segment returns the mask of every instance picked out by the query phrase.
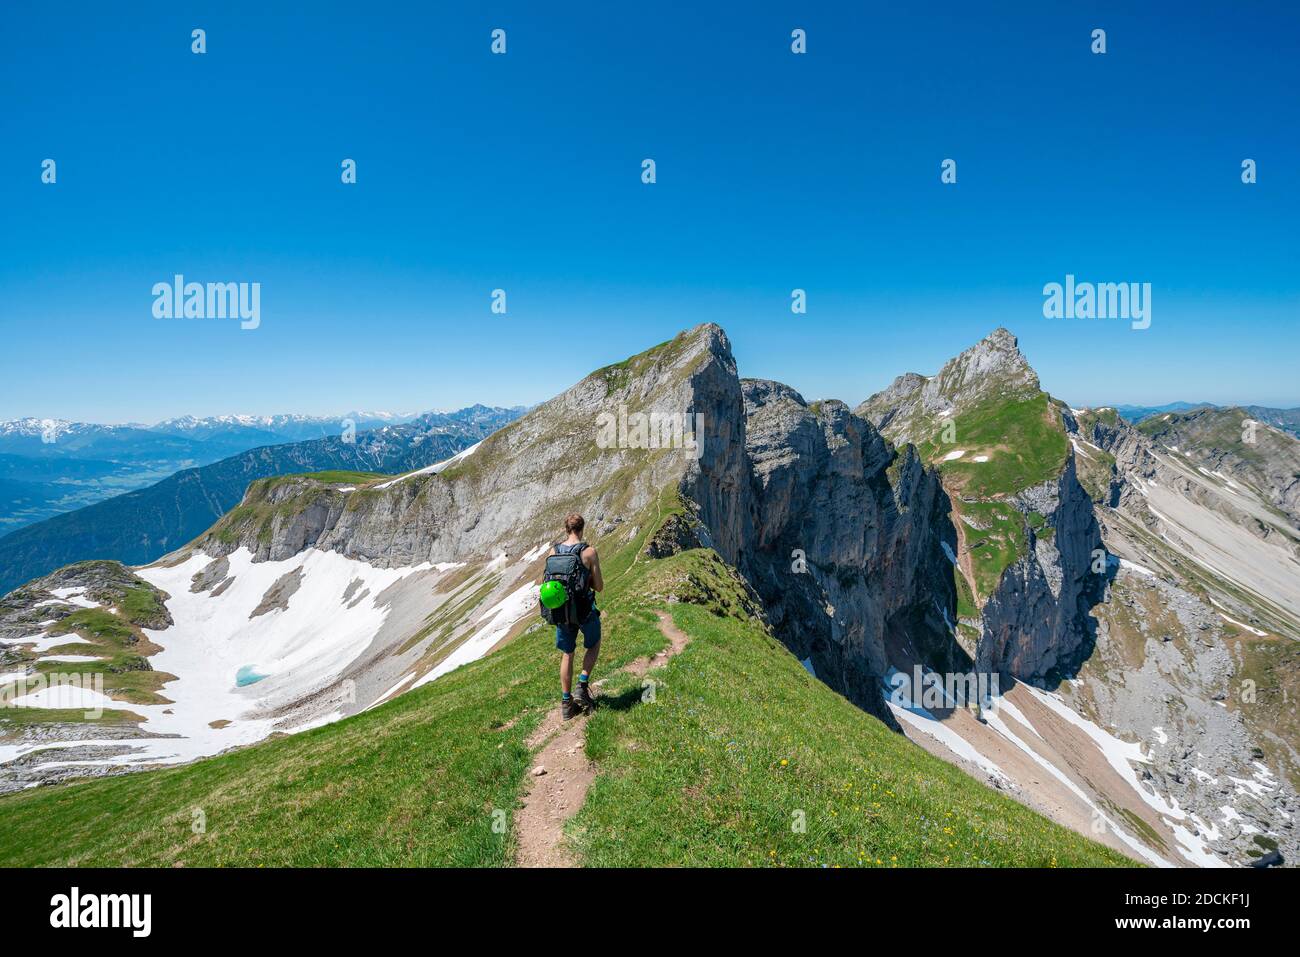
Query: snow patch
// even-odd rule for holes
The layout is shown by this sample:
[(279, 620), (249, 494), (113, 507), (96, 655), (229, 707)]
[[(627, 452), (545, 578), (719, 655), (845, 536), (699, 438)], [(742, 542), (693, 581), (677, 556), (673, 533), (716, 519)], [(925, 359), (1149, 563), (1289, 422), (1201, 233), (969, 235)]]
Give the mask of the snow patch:
[(399, 477), (372, 487), (378, 490), (386, 489), (392, 486), (417, 476), (429, 474), (437, 474), (451, 465), (468, 457), (482, 444), (480, 442), (468, 447), (450, 458), (412, 472), (404, 474)]
[(915, 731), (927, 735), (942, 744), (959, 757), (972, 763), (987, 773), (1009, 783), (1010, 780), (998, 765), (975, 749), (972, 745), (954, 731), (945, 726), (943, 722), (921, 716), (886, 699), (887, 705), (898, 720)]
[(1268, 632), (1260, 630), (1232, 618), (1221, 611), (1218, 614), (1226, 621), (1250, 632), (1257, 636), (1267, 636)]
[[(15, 699), (11, 703), (11, 707), (23, 707), (82, 710), (89, 711), (119, 709), (124, 707), (123, 703), (115, 700), (94, 689), (72, 684), (55, 684)], [(135, 710), (135, 706), (125, 706)]]
[(39, 607), (51, 605), (69, 604), (84, 608), (97, 608), (102, 607), (100, 603), (84, 597), (84, 588), (72, 587), (50, 590), (56, 597), (52, 599), (48, 599), (35, 603), (34, 607)]
[[(30, 652), (41, 653), (62, 645), (82, 643), (82, 639), (73, 633), (51, 636), (42, 632), (37, 634), (18, 639), (11, 642), (0, 642), (0, 645), (31, 645)], [(47, 626), (55, 624), (54, 620), (43, 624)]]
[(531, 563), (547, 552), (553, 547), (553, 543), (548, 541), (543, 543), (535, 548), (526, 553), (523, 557), (523, 561)]
[(1120, 561), (1120, 567), (1137, 573), (1151, 577), (1156, 577), (1156, 573), (1150, 569), (1137, 563), (1121, 558)]

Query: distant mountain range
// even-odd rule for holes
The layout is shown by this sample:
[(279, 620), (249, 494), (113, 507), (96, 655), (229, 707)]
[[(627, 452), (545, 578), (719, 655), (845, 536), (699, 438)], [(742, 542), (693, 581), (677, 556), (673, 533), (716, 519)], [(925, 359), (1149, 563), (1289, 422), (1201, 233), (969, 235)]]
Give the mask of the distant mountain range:
[(1157, 414), (1187, 411), (1196, 408), (1213, 406), (1209, 403), (1197, 403), (1178, 401), (1159, 406), (1119, 405), (1113, 407), (1118, 414), (1129, 422), (1136, 424), (1149, 417)]
[(343, 434), (349, 427), (358, 432), (411, 421), (416, 415), (379, 412), (353, 412), (335, 416), (281, 415), (264, 416), (238, 415), (172, 418), (151, 426), (135, 424), (110, 425), (31, 417), (0, 422), (0, 534), (148, 485), (184, 469), (206, 465), (249, 449)]
[[(1222, 409), (1230, 407), (1216, 405), (1211, 403), (1195, 403), (1179, 401), (1158, 406), (1120, 405), (1114, 407), (1117, 413), (1129, 422), (1137, 424), (1158, 414), (1182, 413), (1197, 409)], [(1241, 407), (1247, 414), (1255, 419), (1296, 435), (1300, 437), (1300, 408), (1284, 409), (1253, 405)]]
[[(197, 467), (183, 468), (153, 484), (24, 526), (0, 538), (0, 595), (27, 580), (80, 558), (107, 558), (130, 564), (144, 564), (191, 540), (239, 502), (251, 481), (283, 474), (337, 469), (398, 474), (433, 464), (468, 447), (515, 418), (525, 410), (474, 406), (454, 412), (429, 412), (408, 422), (357, 432), (351, 442), (342, 434), (246, 449)], [(104, 485), (109, 478), (119, 478), (122, 463), (59, 457), (52, 451), (42, 458), (11, 455), (0, 458), (0, 491), (7, 487), (34, 495), (39, 482), (26, 478), (44, 468), (61, 478), (46, 481), (45, 486), (68, 482), (70, 474), (81, 474)], [(145, 454), (135, 427), (68, 425), (53, 446), (71, 448), (77, 443), (98, 455), (111, 445)], [(203, 446), (220, 438), (198, 441), (162, 432), (147, 431), (156, 448)], [(281, 428), (310, 428), (302, 420), (275, 426)], [(203, 420), (209, 424), (192, 429), (216, 429), (215, 420)], [(236, 431), (246, 426), (228, 423)], [(8, 434), (22, 437), (17, 429)]]
[(1278, 409), (1252, 405), (1244, 407), (1244, 410), (1256, 419), (1295, 435), (1300, 436), (1300, 408), (1286, 409)]
[(276, 442), (299, 441), (341, 434), (350, 426), (360, 431), (409, 422), (419, 417), (417, 413), (403, 414), (384, 412), (351, 412), (340, 415), (324, 416), (285, 414), (267, 416), (245, 415), (223, 415), (203, 417), (186, 416), (165, 420), (151, 427), (152, 431), (206, 441), (228, 438), (235, 440), (240, 437), (260, 434), (273, 437)]

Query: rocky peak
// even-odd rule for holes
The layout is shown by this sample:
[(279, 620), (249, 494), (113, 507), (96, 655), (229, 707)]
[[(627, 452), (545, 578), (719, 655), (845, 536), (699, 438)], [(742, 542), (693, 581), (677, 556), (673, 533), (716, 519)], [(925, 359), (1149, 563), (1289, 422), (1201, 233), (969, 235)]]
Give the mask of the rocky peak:
[(897, 378), (884, 390), (873, 395), (858, 406), (855, 412), (872, 423), (891, 439), (900, 442), (917, 442), (927, 437), (925, 433), (941, 419), (991, 400), (1033, 396), (1040, 391), (1038, 377), (1018, 347), (1018, 339), (1005, 328), (999, 327), (983, 339), (950, 360), (932, 377), (910, 372)]
[(366, 482), (353, 489), (330, 488), (309, 479), (282, 478), (254, 484), (241, 504), (199, 542), (207, 553), (222, 556), (245, 546), (261, 560), (284, 557), (307, 547), (325, 548), (384, 567), (467, 560), (523, 551), (558, 533), (559, 520), (567, 511), (580, 510), (595, 531), (625, 527), (668, 486), (681, 482), (696, 490), (708, 515), (719, 524), (720, 545), (734, 549), (747, 530), (736, 496), (725, 493), (744, 469), (743, 403), (729, 340), (719, 326), (702, 324), (634, 357), (602, 368), (488, 437), (471, 451), (438, 470), (424, 469), (396, 478)]
[(976, 400), (992, 395), (1006, 396), (1037, 393), (1040, 389), (1038, 377), (1018, 347), (1018, 339), (1001, 326), (982, 340), (949, 361), (927, 385), (931, 398), (942, 398), (957, 407), (973, 404)]

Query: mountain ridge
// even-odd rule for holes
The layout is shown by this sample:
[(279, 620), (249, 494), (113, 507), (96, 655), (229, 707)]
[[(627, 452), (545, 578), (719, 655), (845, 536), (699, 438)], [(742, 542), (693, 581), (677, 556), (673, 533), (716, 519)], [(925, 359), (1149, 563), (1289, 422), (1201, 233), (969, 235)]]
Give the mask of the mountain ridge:
[[(558, 513), (579, 502), (602, 554), (609, 591), (601, 603), (614, 642), (604, 661), (612, 699), (630, 693), (607, 668), (654, 650), (662, 639), (650, 608), (667, 606), (694, 641), (664, 671), (657, 707), (606, 708), (593, 719), (596, 760), (612, 770), (625, 760), (601, 740), (635, 742), (656, 767), (684, 777), (663, 793), (638, 765), (598, 778), (578, 819), (588, 862), (718, 863), (807, 862), (806, 849), (785, 820), (788, 806), (804, 807), (839, 832), (824, 860), (835, 863), (1123, 863), (1123, 857), (1052, 824), (926, 754), (812, 677), (768, 628), (753, 587), (721, 555), (774, 576), (808, 502), (835, 501), (807, 542), (809, 609), (824, 587), (853, 600), (879, 625), (828, 638), (811, 656), (827, 670), (838, 659), (847, 691), (880, 700), (880, 678), (868, 656), (917, 613), (942, 627), (942, 614), (917, 608), (910, 590), (899, 588), (894, 609), (873, 606), (885, 592), (854, 571), (880, 559), (873, 535), (837, 527), (835, 516), (867, 493), (888, 540), (947, 567), (930, 521), (940, 487), (912, 452), (893, 472), (890, 446), (843, 404), (804, 405), (783, 388), (748, 387), (755, 431), (746, 432), (745, 397), (724, 332), (707, 325), (594, 374), (500, 431), (452, 464), (392, 479), (305, 476), (260, 480), (210, 534), (137, 574), (165, 593), (172, 626), (144, 633), (161, 647), (158, 665), (181, 664), (185, 632), (223, 607), (251, 618), (229, 637), (252, 650), (316, 607), (335, 618), (385, 607), (382, 642), (346, 650), (353, 662), (320, 687), (299, 681), (291, 699), (276, 697), (293, 677), (270, 662), (244, 694), (256, 712), (204, 732), (215, 743), (234, 728), (261, 734), (260, 715), (310, 727), (310, 708), (351, 710), (342, 720), (183, 767), (19, 793), (0, 800), (0, 835), (24, 862), (59, 859), (33, 840), (33, 828), (57, 824), (82, 861), (232, 863), (322, 860), (334, 839), (333, 830), (297, 829), (289, 845), (283, 814), (321, 796), (300, 773), (290, 796), (267, 791), (286, 759), (315, 779), (334, 781), (329, 818), (352, 830), (357, 862), (508, 862), (512, 844), (488, 838), (489, 809), (517, 801), (530, 753), (525, 739), (553, 704), (553, 661), (545, 628), (528, 619), (538, 569)], [(702, 447), (604, 448), (592, 443), (589, 412), (612, 405), (667, 415), (702, 415)], [(0, 630), (30, 628), (37, 617), (79, 615), (59, 601), (103, 599), (87, 582), (79, 597), (65, 576), (49, 605), (44, 583), (8, 610)], [(651, 837), (668, 819), (679, 824), (684, 793), (704, 830), (699, 841), (661, 842)], [(181, 806), (207, 807), (213, 840), (170, 840)], [(86, 834), (76, 808), (104, 799), (130, 809), (98, 834)], [(805, 473), (776, 449), (791, 434), (805, 437), (821, 464)], [(736, 817), (752, 823), (730, 843), (709, 839), (709, 828)], [(391, 817), (411, 796), (411, 771), (428, 812)], [(47, 745), (19, 756), (31, 766), (73, 748)], [(735, 804), (737, 776), (772, 778)], [(178, 717), (199, 707), (179, 685), (171, 708)], [(917, 812), (947, 825), (921, 836), (914, 830)], [(621, 786), (666, 799), (645, 804), (610, 790)], [(750, 506), (779, 499), (790, 507), (765, 517)], [(749, 448), (777, 452), (748, 473)], [(707, 755), (711, 774), (670, 755)], [(170, 738), (115, 745), (166, 750)], [(761, 533), (770, 544), (763, 555), (745, 555)], [(902, 580), (913, 564), (899, 560), (888, 573)], [(312, 640), (331, 647), (339, 638), (326, 628)], [(411, 744), (375, 748), (376, 735)], [(618, 833), (656, 850), (647, 858)], [(503, 610), (521, 589), (530, 603)], [(331, 754), (354, 766), (340, 777)], [(862, 793), (826, 801), (849, 785)], [(748, 695), (722, 693), (744, 680)]]
[[(882, 428), (835, 399), (808, 403), (793, 388), (768, 380), (739, 379), (727, 334), (708, 323), (593, 374), (453, 459), (397, 477), (327, 475), (261, 479), (207, 534), (137, 574), (166, 593), (179, 630), (204, 608), (233, 607), (246, 655), (279, 640), (283, 659), (231, 659), (213, 679), (255, 666), (262, 704), (234, 721), (247, 734), (296, 729), (382, 707), (528, 635), (536, 576), (559, 514), (576, 508), (588, 515), (589, 538), (618, 559), (607, 571), (610, 582), (667, 574), (640, 601), (671, 595), (750, 622), (831, 690), (979, 780), (1141, 861), (1208, 865), (1247, 860), (1260, 838), (1290, 857), (1295, 845), (1285, 828), (1294, 799), (1288, 753), (1266, 736), (1295, 740), (1286, 711), (1270, 704), (1268, 717), (1224, 701), (1233, 673), (1250, 671), (1271, 697), (1295, 666), (1269, 653), (1285, 645), (1233, 628), (1286, 626), (1263, 605), (1245, 610), (1233, 568), (1211, 569), (1193, 583), (1185, 567), (1151, 551), (1154, 516), (1140, 510), (1155, 470), (1182, 469), (1165, 512), (1180, 512), (1188, 535), (1209, 521), (1210, 498), (1232, 490), (1169, 455), (1111, 412), (1070, 409), (1044, 392), (1010, 332), (999, 331), (948, 362), (943, 375), (906, 377), (889, 400), (863, 403)], [(288, 665), (302, 649), (284, 627), (318, 628), (306, 616), (320, 602), (350, 614), (383, 613), (379, 631), (338, 636), (342, 666), (307, 684)], [(700, 447), (600, 445), (590, 423), (608, 409), (698, 418)], [(1001, 688), (925, 701), (910, 675), (1001, 678)], [(49, 614), (36, 591), (14, 610), (11, 636)], [(1197, 663), (1197, 681), (1180, 679), (1172, 655)], [(715, 562), (735, 584), (725, 586), (699, 563)], [(178, 646), (164, 628), (156, 643)]]
[(143, 565), (195, 538), (240, 500), (250, 481), (263, 476), (334, 469), (401, 471), (430, 465), (467, 447), (516, 415), (516, 411), (474, 406), (449, 415), (429, 413), (410, 423), (357, 433), (354, 440), (338, 436), (251, 449), (204, 466), (182, 470), (151, 486), (107, 499), (0, 536), (0, 593), (69, 562), (89, 558), (105, 558)]

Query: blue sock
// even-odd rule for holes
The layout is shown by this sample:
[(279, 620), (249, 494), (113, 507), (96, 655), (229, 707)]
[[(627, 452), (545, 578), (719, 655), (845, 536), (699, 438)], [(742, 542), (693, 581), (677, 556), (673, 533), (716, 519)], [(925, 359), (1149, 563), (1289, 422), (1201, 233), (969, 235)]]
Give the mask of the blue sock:
[(570, 692), (566, 691), (562, 691), (562, 700), (570, 700), (571, 696)]
[(589, 679), (589, 674), (584, 670), (579, 677), (579, 682), (583, 684), (587, 683)]

